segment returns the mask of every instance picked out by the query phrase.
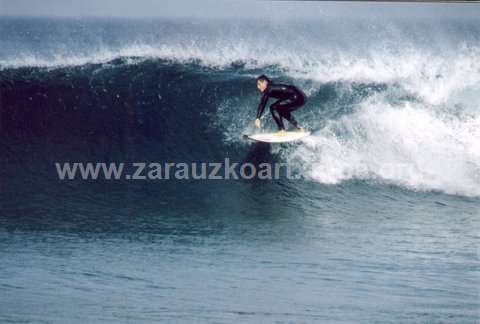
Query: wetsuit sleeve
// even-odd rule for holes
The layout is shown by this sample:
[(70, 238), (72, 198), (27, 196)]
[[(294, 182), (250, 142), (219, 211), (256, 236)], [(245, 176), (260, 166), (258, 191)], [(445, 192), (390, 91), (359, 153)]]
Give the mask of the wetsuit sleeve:
[(265, 91), (265, 92), (262, 97), (262, 98), (258, 107), (258, 109), (256, 117), (258, 119), (261, 117), (264, 111), (266, 105), (269, 98), (269, 95), (267, 91)]

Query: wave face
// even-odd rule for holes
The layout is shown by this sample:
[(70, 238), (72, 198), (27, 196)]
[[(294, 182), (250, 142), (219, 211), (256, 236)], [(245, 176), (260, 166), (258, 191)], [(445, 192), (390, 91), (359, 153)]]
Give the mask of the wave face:
[[(294, 83), (303, 89), (309, 98), (306, 107), (296, 113), (297, 119), (315, 132), (301, 144), (275, 148), (281, 158), (292, 163), (305, 178), (325, 184), (336, 184), (351, 180), (388, 183), (416, 190), (436, 191), (467, 196), (480, 196), (480, 27), (475, 21), (448, 19), (433, 21), (407, 19), (391, 21), (366, 21), (325, 19), (321, 21), (220, 21), (118, 20), (82, 19), (74, 20), (5, 18), (0, 21), (0, 61), (1, 91), (0, 132), (10, 152), (3, 157), (5, 161), (17, 161), (32, 149), (41, 159), (118, 159), (219, 160), (227, 156), (241, 159), (250, 145), (241, 139), (241, 134), (250, 131), (259, 97), (254, 81), (256, 74), (267, 73), (275, 79)], [(272, 121), (266, 118), (266, 127), (274, 129)]]

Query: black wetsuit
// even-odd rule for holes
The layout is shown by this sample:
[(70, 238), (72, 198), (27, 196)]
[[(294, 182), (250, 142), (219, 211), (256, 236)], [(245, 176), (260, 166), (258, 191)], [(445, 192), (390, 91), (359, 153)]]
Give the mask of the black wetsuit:
[(283, 118), (287, 119), (291, 124), (297, 128), (299, 128), (298, 124), (291, 114), (291, 112), (304, 105), (306, 98), (303, 92), (294, 86), (277, 83), (268, 82), (267, 88), (264, 91), (260, 104), (259, 104), (256, 118), (261, 118), (268, 100), (270, 97), (278, 99), (270, 106), (270, 110), (279, 130), (284, 130)]

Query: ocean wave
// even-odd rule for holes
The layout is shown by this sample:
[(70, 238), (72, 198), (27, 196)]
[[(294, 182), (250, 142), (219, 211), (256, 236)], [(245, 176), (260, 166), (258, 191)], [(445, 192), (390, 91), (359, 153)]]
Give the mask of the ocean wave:
[[(60, 46), (56, 40), (42, 48), (20, 48), (11, 54), (0, 48), (0, 77), (8, 79), (2, 114), (3, 132), (36, 132), (36, 137), (63, 138), (72, 145), (88, 138), (90, 148), (102, 143), (98, 151), (115, 150), (130, 137), (141, 142), (146, 138), (165, 151), (144, 150), (162, 157), (177, 152), (182, 158), (193, 157), (199, 159), (221, 155), (228, 145), (245, 145), (240, 134), (253, 131), (252, 122), (259, 99), (253, 78), (260, 73), (267, 73), (277, 80), (291, 82), (304, 89), (309, 98), (306, 106), (296, 113), (299, 121), (317, 131), (300, 145), (283, 150), (282, 157), (293, 163), (306, 178), (326, 184), (335, 184), (354, 179), (385, 182), (417, 190), (432, 190), (468, 196), (480, 196), (480, 98), (480, 45), (476, 38), (460, 34), (447, 35), (444, 42), (432, 44), (422, 42), (424, 35), (411, 35), (394, 28), (372, 34), (370, 25), (358, 31), (348, 25), (342, 33), (326, 25), (316, 34), (309, 28), (292, 29), (284, 26), (264, 26), (260, 34), (255, 27), (228, 29), (223, 36), (215, 27), (207, 31), (193, 24), (186, 34), (174, 30), (148, 40), (135, 36), (114, 46), (102, 39), (94, 44), (76, 46), (68, 33), (65, 37), (72, 46)], [(182, 143), (193, 142), (190, 131), (208, 134), (200, 144), (177, 145), (178, 129), (182, 129)], [(264, 119), (264, 126), (273, 129), (273, 123)], [(33, 116), (40, 106), (44, 111)]]

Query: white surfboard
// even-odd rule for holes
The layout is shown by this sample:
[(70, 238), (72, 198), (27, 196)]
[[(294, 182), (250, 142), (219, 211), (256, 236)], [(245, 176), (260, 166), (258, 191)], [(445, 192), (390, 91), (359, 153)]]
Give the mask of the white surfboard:
[(285, 132), (284, 134), (280, 134), (276, 132), (274, 133), (262, 133), (246, 135), (247, 138), (257, 141), (271, 143), (278, 143), (295, 141), (310, 135), (309, 131), (300, 132), (296, 131), (291, 132)]

